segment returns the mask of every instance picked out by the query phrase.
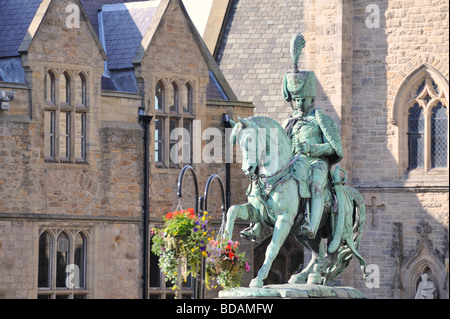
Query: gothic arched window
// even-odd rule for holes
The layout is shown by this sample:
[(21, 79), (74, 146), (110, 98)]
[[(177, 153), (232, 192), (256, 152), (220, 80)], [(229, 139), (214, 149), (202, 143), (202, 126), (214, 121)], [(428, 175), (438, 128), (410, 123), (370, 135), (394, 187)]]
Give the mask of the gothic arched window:
[(89, 231), (85, 230), (74, 230), (48, 229), (43, 231), (39, 237), (38, 258), (38, 299), (85, 299), (89, 294), (89, 290), (87, 277), (88, 259), (88, 245)]
[(442, 91), (430, 75), (427, 72), (417, 83), (411, 92), (411, 98), (409, 104), (407, 124), (408, 146), (408, 170), (422, 169), (426, 171), (436, 168), (448, 168), (448, 110), (445, 102), (445, 98)]
[(49, 70), (45, 72), (44, 81), (44, 98), (45, 106), (43, 114), (44, 134), (44, 156), (46, 161), (51, 162), (78, 163), (86, 163), (87, 159), (87, 144), (88, 104), (88, 79), (85, 72), (79, 72), (74, 78), (70, 76), (68, 71), (64, 71), (56, 77), (54, 72)]
[(194, 91), (195, 83), (180, 79), (160, 79), (156, 82), (155, 89), (155, 116), (154, 125), (155, 129), (154, 138), (154, 161), (157, 167), (179, 168), (179, 163), (192, 163), (192, 143), (193, 121), (195, 119), (194, 108)]

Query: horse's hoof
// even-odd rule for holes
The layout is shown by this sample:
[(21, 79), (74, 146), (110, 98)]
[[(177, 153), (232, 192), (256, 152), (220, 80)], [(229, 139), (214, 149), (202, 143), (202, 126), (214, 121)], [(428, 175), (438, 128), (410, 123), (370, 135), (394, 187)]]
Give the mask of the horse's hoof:
[(322, 284), (322, 278), (319, 274), (315, 273), (310, 273), (308, 277), (307, 284), (318, 284), (318, 285)]
[(291, 276), (288, 282), (290, 284), (305, 284), (307, 280), (307, 275), (301, 274), (296, 274)]
[(262, 288), (263, 286), (263, 281), (257, 277), (253, 279), (252, 280), (250, 283), (249, 287), (254, 288)]

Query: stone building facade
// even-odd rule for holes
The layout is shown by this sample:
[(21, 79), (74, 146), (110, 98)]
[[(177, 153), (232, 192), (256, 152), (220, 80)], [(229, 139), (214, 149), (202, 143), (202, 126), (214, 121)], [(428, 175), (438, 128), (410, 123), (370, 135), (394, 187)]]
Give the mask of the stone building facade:
[[(317, 92), (316, 105), (334, 118), (340, 127), (345, 154), (342, 164), (349, 176), (347, 184), (357, 188), (366, 197), (367, 221), (360, 249), (374, 276), (372, 282), (367, 284), (363, 281), (359, 267), (350, 267), (343, 275), (340, 281), (362, 290), (368, 298), (413, 298), (423, 272), (429, 273), (438, 291), (438, 298), (448, 298), (449, 164), (448, 154), (449, 58), (449, 0), (405, 1), (325, 1), (215, 0), (212, 9), (222, 14), (211, 14), (204, 36), (205, 40), (238, 98), (253, 101), (255, 105), (255, 114), (268, 116), (283, 122), (292, 111), (289, 104), (282, 99), (281, 81), (285, 73), (292, 68), (289, 50), (290, 39), (296, 33), (302, 33), (307, 41), (298, 69), (315, 71)], [(414, 130), (415, 122), (421, 128)]]
[[(224, 182), (228, 177), (233, 187), (229, 188), (230, 202), (240, 202), (245, 191), (238, 164), (231, 164), (228, 174), (221, 154), (214, 154), (221, 159), (209, 165), (196, 159), (212, 137), (201, 137), (207, 127), (223, 133), (222, 114), (246, 117), (253, 115), (253, 104), (237, 100), (188, 16), (180, 0), (128, 1), (29, 0), (25, 6), (21, 1), (1, 1), (0, 6), (0, 37), (8, 43), (0, 51), (0, 90), (14, 96), (13, 100), (2, 99), (0, 115), (0, 298), (143, 298), (144, 272), (144, 224), (144, 120), (152, 116), (149, 128), (149, 226), (159, 225), (162, 215), (177, 208), (177, 179), (184, 164), (191, 163), (197, 173), (201, 191), (209, 175), (218, 173)], [(183, 140), (183, 144), (198, 145), (183, 162), (173, 161), (169, 153), (173, 140), (168, 137), (171, 126), (187, 128), (190, 139)], [(156, 262), (149, 260), (148, 298), (173, 297), (173, 290), (165, 286)], [(212, 187), (208, 206), (214, 221), (221, 221), (219, 187)], [(184, 195), (180, 202), (184, 208), (194, 207), (193, 179), (188, 175), (183, 183)], [(189, 297), (191, 290), (187, 287), (185, 292)], [(224, 134), (219, 137), (224, 145)]]

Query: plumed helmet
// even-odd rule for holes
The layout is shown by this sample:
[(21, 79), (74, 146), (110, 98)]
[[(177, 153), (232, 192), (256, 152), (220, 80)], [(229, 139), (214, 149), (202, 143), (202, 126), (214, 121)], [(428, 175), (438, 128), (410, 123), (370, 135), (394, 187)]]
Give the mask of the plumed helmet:
[(282, 87), (284, 99), (289, 102), (296, 98), (303, 98), (310, 97), (315, 98), (316, 94), (315, 75), (313, 71), (300, 71), (296, 72), (287, 72), (283, 79), (283, 87)]
[(306, 43), (303, 36), (299, 33), (294, 35), (291, 40), (290, 45), (290, 54), (293, 62), (294, 70), (286, 73), (283, 80), (283, 94), (286, 101), (291, 102), (293, 99), (298, 98), (311, 97), (316, 98), (315, 76), (314, 72), (310, 71), (298, 71), (298, 62), (301, 55), (304, 47)]

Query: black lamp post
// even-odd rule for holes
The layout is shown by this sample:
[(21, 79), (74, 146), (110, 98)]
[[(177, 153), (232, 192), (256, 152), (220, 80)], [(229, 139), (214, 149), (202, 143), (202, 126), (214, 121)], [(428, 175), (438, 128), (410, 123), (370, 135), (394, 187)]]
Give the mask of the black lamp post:
[(149, 277), (149, 130), (151, 121), (153, 116), (146, 115), (144, 110), (140, 107), (138, 112), (139, 120), (142, 124), (144, 128), (143, 146), (144, 150), (144, 162), (143, 169), (144, 179), (143, 202), (143, 282), (143, 299), (148, 299)]

